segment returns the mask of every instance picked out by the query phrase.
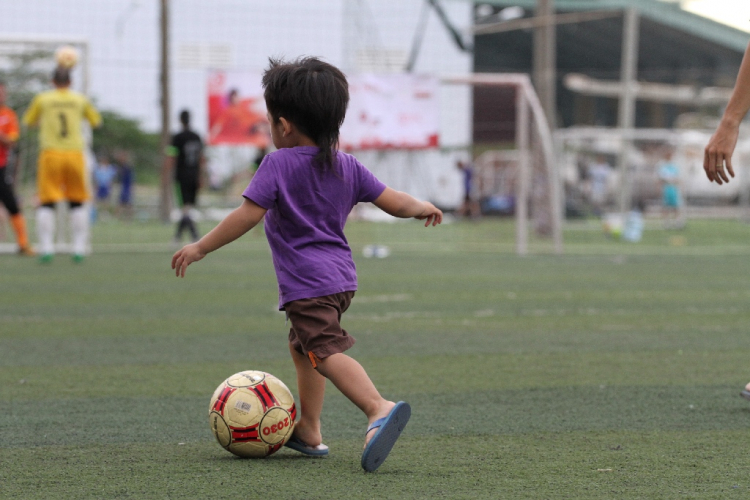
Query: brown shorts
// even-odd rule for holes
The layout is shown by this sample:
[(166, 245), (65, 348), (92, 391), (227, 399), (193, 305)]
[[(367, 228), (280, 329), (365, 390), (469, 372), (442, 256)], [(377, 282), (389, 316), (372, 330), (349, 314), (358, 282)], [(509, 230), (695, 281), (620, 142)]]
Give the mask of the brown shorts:
[(309, 357), (313, 367), (317, 367), (317, 362), (333, 354), (344, 352), (354, 345), (355, 341), (340, 325), (341, 317), (350, 305), (355, 292), (349, 291), (325, 296), (303, 299), (292, 301), (284, 305), (287, 316), (292, 325), (289, 334), (289, 341), (294, 349), (298, 352)]

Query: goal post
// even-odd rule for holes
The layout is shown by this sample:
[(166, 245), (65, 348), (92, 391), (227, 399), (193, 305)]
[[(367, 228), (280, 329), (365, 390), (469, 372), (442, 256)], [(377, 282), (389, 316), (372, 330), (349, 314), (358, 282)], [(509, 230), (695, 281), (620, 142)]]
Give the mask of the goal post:
[(535, 180), (532, 176), (537, 158), (542, 164), (540, 169), (546, 177), (545, 187), (546, 207), (535, 206), (536, 211), (547, 209), (554, 252), (560, 255), (563, 251), (563, 238), (562, 233), (563, 215), (561, 179), (555, 160), (553, 139), (547, 118), (543, 111), (540, 101), (527, 74), (490, 73), (477, 73), (464, 75), (446, 76), (441, 79), (442, 83), (448, 85), (459, 85), (509, 87), (514, 88), (516, 93), (516, 120), (515, 127), (516, 167), (515, 206), (516, 234), (516, 254), (525, 256), (528, 252), (529, 230), (529, 207), (532, 196), (532, 185)]

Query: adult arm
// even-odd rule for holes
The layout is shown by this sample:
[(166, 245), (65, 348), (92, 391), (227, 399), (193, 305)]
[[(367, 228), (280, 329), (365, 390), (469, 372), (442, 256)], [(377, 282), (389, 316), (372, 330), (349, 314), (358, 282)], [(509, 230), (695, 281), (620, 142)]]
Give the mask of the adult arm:
[(40, 99), (38, 95), (33, 98), (31, 103), (29, 107), (23, 116), (22, 120), (24, 124), (30, 127), (34, 127), (38, 125), (41, 114), (41, 108)]
[[(748, 45), (739, 70), (734, 89), (719, 125), (710, 140), (704, 151), (704, 169), (709, 180), (720, 185), (729, 181), (728, 175), (734, 178), (734, 172), (732, 164), (732, 156), (738, 139), (740, 123), (750, 108), (750, 45)], [(726, 173), (724, 169), (726, 165)]]
[(86, 99), (84, 106), (84, 116), (90, 124), (92, 128), (97, 128), (101, 126), (102, 122), (102, 116), (94, 106)]

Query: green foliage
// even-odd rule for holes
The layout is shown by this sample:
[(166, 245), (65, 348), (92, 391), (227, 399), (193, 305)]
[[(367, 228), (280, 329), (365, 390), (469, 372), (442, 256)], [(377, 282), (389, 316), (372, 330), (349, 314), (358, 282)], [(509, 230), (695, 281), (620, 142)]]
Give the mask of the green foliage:
[(36, 50), (25, 52), (5, 55), (9, 64), (4, 68), (0, 68), (0, 79), (6, 83), (8, 94), (8, 100), (7, 105), (13, 109), (20, 115), (28, 106), (35, 94), (47, 87), (51, 76), (48, 66), (49, 61), (53, 56), (52, 52), (47, 50)]
[(160, 139), (159, 134), (144, 132), (137, 120), (125, 117), (114, 111), (101, 111), (103, 121), (102, 126), (94, 130), (93, 140), (96, 154), (111, 156), (118, 150), (124, 150), (129, 152), (136, 174), (136, 178), (139, 183), (152, 183), (158, 178), (160, 170), (160, 153), (159, 149)]

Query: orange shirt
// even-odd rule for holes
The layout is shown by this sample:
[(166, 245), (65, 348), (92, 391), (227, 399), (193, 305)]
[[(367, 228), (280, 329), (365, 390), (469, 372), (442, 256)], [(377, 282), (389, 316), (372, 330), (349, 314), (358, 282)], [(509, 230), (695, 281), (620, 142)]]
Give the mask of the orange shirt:
[[(19, 134), (19, 129), (17, 117), (14, 111), (10, 108), (6, 106), (0, 106), (0, 133), (7, 135), (10, 140), (14, 141), (18, 140)], [(8, 157), (9, 147), (0, 143), (0, 167), (6, 166)]]

